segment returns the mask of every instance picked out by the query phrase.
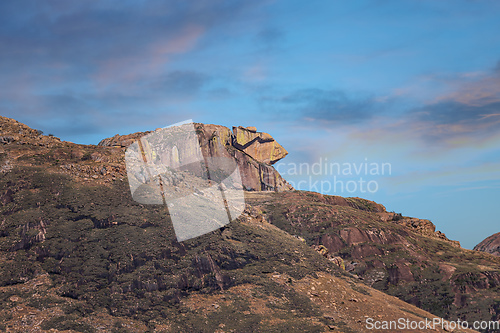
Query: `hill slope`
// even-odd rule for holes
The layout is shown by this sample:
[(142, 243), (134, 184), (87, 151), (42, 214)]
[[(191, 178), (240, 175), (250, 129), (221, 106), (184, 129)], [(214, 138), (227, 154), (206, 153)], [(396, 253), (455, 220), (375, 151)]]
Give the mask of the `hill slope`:
[[(124, 171), (123, 158), (124, 146), (84, 146), (66, 142), (40, 133), (10, 119), (2, 118), (0, 157), (0, 329), (12, 332), (24, 332), (28, 330), (84, 332), (323, 332), (367, 332), (366, 319), (391, 321), (400, 318), (417, 321), (436, 316), (370, 287), (375, 287), (408, 300), (424, 308), (432, 297), (436, 297), (435, 303), (442, 304), (441, 291), (434, 282), (444, 278), (443, 271), (431, 270), (431, 291), (423, 281), (428, 281), (426, 267), (433, 267), (440, 258), (456, 266), (455, 278), (462, 271), (488, 275), (492, 285), (498, 270), (498, 261), (492, 256), (476, 252), (472, 255), (438, 233), (418, 236), (427, 232), (423, 221), (415, 228), (403, 219), (398, 222), (382, 206), (360, 199), (331, 197), (305, 192), (246, 192), (247, 209), (239, 219), (220, 230), (180, 243), (176, 241), (166, 206), (142, 205), (132, 200)], [(402, 278), (384, 288), (374, 273), (373, 266), (383, 272), (405, 272), (397, 269), (400, 255), (422, 266), (422, 278), (415, 274), (413, 284), (402, 284), (404, 273), (392, 273)], [(473, 286), (466, 279), (460, 295), (482, 295), (481, 307), (490, 306), (492, 293), (498, 293), (498, 284), (484, 288), (481, 280)], [(429, 253), (430, 263), (423, 264), (424, 246), (439, 246), (443, 254)], [(460, 307), (467, 317), (476, 309), (471, 301)], [(342, 269), (342, 260), (328, 255), (325, 249), (342, 257), (348, 273)], [(397, 242), (409, 247), (399, 249)], [(394, 266), (387, 265), (393, 259)]]
[(358, 276), (368, 285), (404, 300), (432, 313), (449, 319), (458, 318), (471, 322), (475, 320), (492, 320), (496, 321), (500, 319), (500, 258), (488, 254), (461, 248), (458, 243), (447, 239), (430, 221), (406, 217), (393, 213), (386, 212), (383, 206), (364, 199), (329, 196), (309, 192), (295, 191), (281, 194), (261, 193), (249, 194), (248, 204), (264, 210), (268, 221), (291, 234), (303, 237), (308, 244), (325, 248), (322, 252), (327, 257), (339, 256), (343, 259), (346, 270)]

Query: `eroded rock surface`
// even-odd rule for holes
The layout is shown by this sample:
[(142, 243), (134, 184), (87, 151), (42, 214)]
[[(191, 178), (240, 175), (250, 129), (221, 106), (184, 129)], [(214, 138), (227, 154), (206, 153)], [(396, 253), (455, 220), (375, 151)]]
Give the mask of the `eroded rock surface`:
[(247, 193), (247, 203), (261, 210), (268, 221), (309, 244), (327, 259), (341, 258), (346, 271), (356, 276), (367, 285), (395, 296), (436, 314), (449, 318), (456, 318), (463, 314), (470, 322), (483, 318), (494, 320), (500, 319), (500, 312), (497, 304), (500, 273), (500, 257), (461, 248), (459, 242), (449, 239), (429, 220), (403, 216), (402, 214), (387, 212), (384, 206), (371, 201), (359, 198), (346, 198), (301, 191), (290, 191), (279, 193), (271, 193), (259, 192)]
[(500, 232), (499, 232), (487, 238), (474, 247), (474, 250), (485, 252), (498, 256), (500, 256)]
[(249, 155), (257, 161), (268, 164), (273, 164), (285, 157), (288, 153), (279, 143), (275, 141), (273, 137), (267, 133), (257, 132), (255, 127), (249, 127), (245, 128), (241, 127), (233, 127), (233, 146)]
[[(196, 123), (195, 128), (202, 151), (205, 156), (235, 158), (237, 162), (241, 175), (243, 185), (246, 190), (253, 191), (278, 191), (293, 190), (292, 186), (288, 184), (274, 168), (272, 164), (286, 156), (289, 153), (267, 133), (257, 132), (256, 127), (233, 127), (233, 131), (226, 127), (218, 125)], [(150, 132), (140, 132), (122, 136), (118, 135), (103, 140), (97, 145), (105, 147), (117, 147), (126, 148), (134, 142)], [(189, 147), (179, 147), (179, 151), (188, 150)]]

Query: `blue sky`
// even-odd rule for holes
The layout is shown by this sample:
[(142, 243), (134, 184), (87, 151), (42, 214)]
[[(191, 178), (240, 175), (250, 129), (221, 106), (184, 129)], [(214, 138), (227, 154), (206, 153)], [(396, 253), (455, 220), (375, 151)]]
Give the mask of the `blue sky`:
[[(250, 126), (272, 134), (290, 153), (279, 165), (286, 178), (305, 189), (314, 188), (314, 181), (326, 183), (366, 180), (377, 184), (377, 191), (333, 191), (324, 186), (324, 193), (364, 197), (384, 204), (388, 210), (431, 220), (449, 237), (469, 248), (500, 229), (500, 218), (496, 208), (500, 192), (500, 39), (499, 1), (487, 1), (130, 1), (21, 0), (0, 2), (0, 114), (76, 143), (95, 144), (106, 137), (161, 127), (191, 118), (198, 122)], [(320, 162), (347, 165), (391, 163), (391, 174), (292, 174), (291, 168), (300, 163), (314, 164)]]

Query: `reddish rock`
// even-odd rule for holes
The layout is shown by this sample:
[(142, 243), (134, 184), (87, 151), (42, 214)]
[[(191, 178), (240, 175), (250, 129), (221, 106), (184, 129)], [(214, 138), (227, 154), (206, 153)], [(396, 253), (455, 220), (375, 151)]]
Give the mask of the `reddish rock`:
[(116, 134), (115, 136), (101, 140), (98, 144), (100, 146), (127, 147), (140, 138), (145, 135), (150, 133), (152, 132), (148, 131), (146, 132), (138, 132), (126, 135), (122, 135)]
[(235, 140), (235, 135), (225, 126), (197, 124), (197, 132), (202, 150), (209, 150), (203, 153), (208, 156), (234, 157), (238, 165), (243, 185), (246, 190), (263, 191), (280, 191), (293, 189), (272, 166), (256, 159), (240, 149), (234, 144)]
[(387, 268), (389, 283), (394, 285), (398, 285), (400, 281), (404, 281), (408, 282), (410, 281), (414, 281), (414, 277), (409, 266), (409, 264), (403, 261), (399, 261)]
[(396, 234), (391, 233), (387, 234), (382, 230), (364, 230), (354, 227), (350, 227), (339, 231), (339, 235), (345, 242), (348, 246), (355, 245), (360, 243), (369, 242), (381, 244), (403, 244), (407, 243), (402, 237)]
[(78, 150), (74, 149), (76, 150), (71, 150), (71, 157), (75, 159), (80, 159), (84, 156), (84, 152), (82, 150)]
[(42, 131), (30, 128), (30, 127), (15, 120), (10, 118), (0, 116), (0, 144), (21, 144), (19, 145), (29, 144), (37, 146), (47, 147), (51, 148), (57, 146), (61, 143), (60, 139), (52, 135), (43, 135)]
[(368, 236), (366, 232), (360, 230), (360, 229), (353, 227), (349, 228), (347, 228), (340, 231), (340, 237), (346, 242), (348, 246), (370, 241), (370, 237)]
[[(256, 132), (256, 128), (252, 127), (247, 128), (239, 127), (234, 127), (234, 134), (229, 128), (219, 125), (195, 123), (196, 133), (204, 156), (235, 158), (238, 165), (244, 188), (250, 191), (276, 191), (293, 190), (293, 187), (285, 181), (277, 171), (270, 165), (287, 155), (286, 150), (273, 139), (269, 134), (265, 133)], [(107, 147), (118, 147), (125, 148), (143, 136), (152, 132), (140, 132), (122, 136), (118, 135), (103, 140), (97, 145)], [(179, 151), (187, 151), (195, 148), (187, 147), (178, 147)]]
[(355, 259), (361, 259), (367, 257), (369, 257), (375, 255), (384, 255), (383, 251), (374, 245), (366, 244), (367, 243), (363, 243), (356, 246), (354, 246), (351, 252), (351, 257)]
[(327, 234), (320, 237), (322, 238), (317, 240), (317, 245), (321, 244), (325, 246), (329, 251), (329, 252), (333, 253), (337, 252), (346, 246), (345, 242), (337, 235), (333, 234)]
[(233, 146), (238, 149), (244, 152), (259, 162), (269, 164), (273, 164), (287, 155), (288, 153), (271, 135), (261, 132), (256, 132), (256, 128), (233, 127)]
[(480, 251), (492, 254), (496, 256), (500, 256), (500, 232), (499, 232), (487, 238), (474, 247), (474, 250), (479, 251)]
[(451, 245), (455, 247), (460, 247), (460, 242), (448, 239), (445, 234), (440, 231), (436, 231), (435, 225), (430, 221), (426, 219), (421, 219), (409, 217), (404, 217), (399, 214), (389, 213), (380, 213), (381, 221), (392, 221), (398, 224), (404, 225), (411, 230), (422, 235), (427, 236), (445, 241)]

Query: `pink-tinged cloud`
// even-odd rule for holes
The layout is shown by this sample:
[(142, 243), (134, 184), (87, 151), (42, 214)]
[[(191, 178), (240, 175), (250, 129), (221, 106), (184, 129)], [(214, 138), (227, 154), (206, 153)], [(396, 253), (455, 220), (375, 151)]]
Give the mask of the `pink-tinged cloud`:
[[(450, 75), (437, 75), (418, 78), (423, 84), (418, 94), (420, 98), (427, 97), (425, 104), (411, 109), (401, 116), (396, 118), (386, 117), (375, 117), (364, 122), (362, 130), (353, 129), (351, 134), (353, 139), (369, 145), (373, 142), (392, 144), (403, 143), (416, 147), (415, 151), (421, 150), (418, 156), (425, 158), (420, 154), (436, 157), (439, 152), (461, 149), (465, 147), (477, 147), (492, 142), (499, 143), (500, 115), (498, 107), (500, 100), (500, 71), (490, 72), (472, 72)], [(407, 86), (394, 91), (392, 96), (407, 96), (413, 92)], [(432, 85), (436, 88), (432, 97), (432, 90), (427, 91)]]
[(495, 72), (495, 73), (487, 75), (481, 75), (475, 72), (474, 75), (463, 76), (469, 80), (460, 79), (455, 81), (449, 81), (445, 83), (455, 89), (452, 92), (446, 93), (436, 97), (434, 102), (449, 101), (453, 101), (471, 106), (475, 106), (478, 107), (497, 102), (500, 102), (500, 73)]
[(493, 114), (489, 114), (481, 115), (481, 120), (494, 117), (495, 118), (500, 117), (500, 113), (497, 113)]
[(390, 177), (387, 181), (387, 183), (395, 187), (401, 187), (401, 189), (407, 189), (416, 190), (420, 187), (439, 185), (440, 186), (453, 186), (460, 185), (465, 186), (474, 182), (491, 181), (495, 181), (499, 179), (500, 175), (500, 163), (496, 162), (494, 163), (482, 163), (474, 166), (448, 165), (442, 166), (440, 169), (432, 171), (417, 171), (397, 176)]
[(92, 77), (99, 87), (105, 87), (113, 85), (119, 85), (122, 89), (124, 84), (137, 83), (140, 79), (158, 77), (164, 73), (165, 66), (173, 55), (185, 53), (191, 50), (205, 31), (203, 27), (196, 25), (188, 25), (177, 34), (169, 38), (155, 40), (135, 53), (121, 56), (116, 58), (111, 58), (105, 59), (99, 63), (97, 73)]
[(444, 73), (423, 75), (413, 78), (405, 85), (393, 89), (387, 97), (390, 98), (405, 97), (421, 102), (419, 103), (433, 104), (446, 101), (452, 101), (472, 106), (482, 106), (491, 103), (500, 101), (500, 71), (491, 72), (479, 71), (472, 71), (461, 73)]
[[(498, 136), (493, 133), (488, 134), (492, 128), (500, 127), (500, 115), (493, 115), (486, 121), (479, 120), (474, 122), (469, 122), (465, 121), (458, 123), (452, 123), (444, 124), (431, 121), (422, 121), (410, 117), (397, 119), (385, 118), (381, 122), (381, 119), (376, 119), (359, 129), (354, 129), (350, 134), (353, 140), (359, 140), (369, 144), (376, 143), (378, 144), (383, 143), (391, 145), (423, 146), (427, 154), (433, 155), (436, 152), (446, 149), (459, 149), (462, 147), (481, 145), (492, 140), (498, 142)], [(480, 133), (485, 135), (478, 135)]]
[(160, 61), (171, 54), (183, 53), (189, 51), (194, 45), (197, 40), (202, 34), (204, 32), (204, 28), (200, 26), (194, 25), (190, 25), (185, 27), (182, 32), (171, 40), (167, 41), (157, 41), (156, 43), (152, 44), (150, 48), (153, 54), (153, 57), (159, 58)]

